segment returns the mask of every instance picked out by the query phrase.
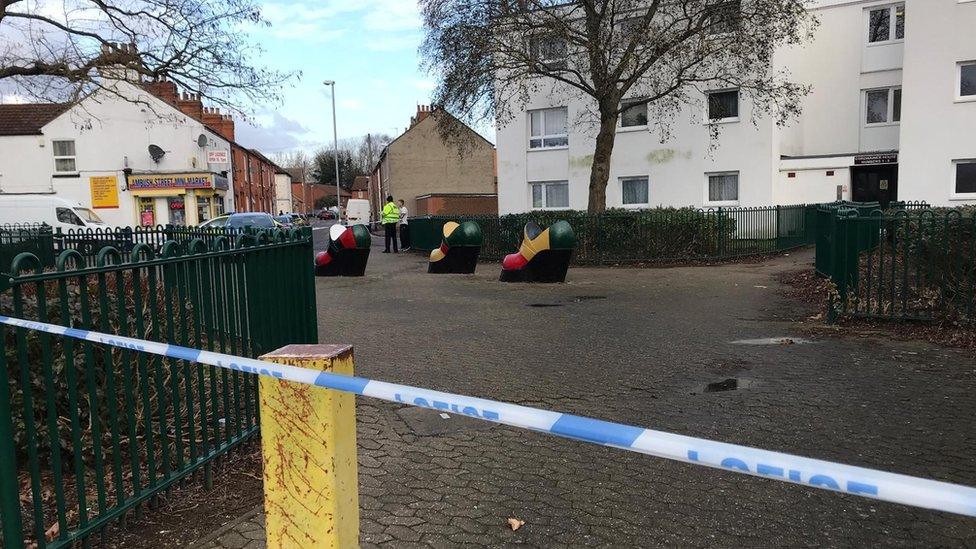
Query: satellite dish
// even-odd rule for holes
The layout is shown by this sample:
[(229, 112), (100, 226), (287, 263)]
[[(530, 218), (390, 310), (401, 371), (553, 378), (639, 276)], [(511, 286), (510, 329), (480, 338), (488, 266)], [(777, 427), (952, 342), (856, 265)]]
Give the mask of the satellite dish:
[(200, 134), (197, 139), (196, 141), (198, 146), (202, 148), (207, 146), (207, 145), (209, 141), (206, 135), (204, 134)]
[(166, 151), (165, 151), (160, 147), (154, 144), (150, 144), (148, 148), (149, 155), (150, 155), (153, 161), (158, 163), (165, 155)]

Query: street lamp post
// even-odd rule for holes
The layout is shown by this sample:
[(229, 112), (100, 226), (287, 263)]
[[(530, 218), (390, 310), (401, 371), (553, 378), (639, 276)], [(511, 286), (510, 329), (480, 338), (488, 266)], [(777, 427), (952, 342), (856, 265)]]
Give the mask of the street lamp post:
[(337, 193), (337, 219), (341, 219), (341, 198), (339, 180), (339, 164), (337, 138), (336, 108), (335, 101), (335, 81), (331, 80), (326, 80), (322, 83), (327, 86), (331, 87), (332, 108), (333, 120), (334, 142), (334, 154), (335, 176), (335, 181)]

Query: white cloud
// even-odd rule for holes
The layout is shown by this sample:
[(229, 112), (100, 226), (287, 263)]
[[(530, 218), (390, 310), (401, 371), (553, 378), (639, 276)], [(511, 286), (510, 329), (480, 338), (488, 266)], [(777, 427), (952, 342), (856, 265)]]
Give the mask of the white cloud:
[(362, 102), (356, 99), (346, 99), (339, 101), (339, 106), (346, 110), (358, 110), (362, 108)]
[(433, 90), (436, 86), (436, 82), (432, 80), (426, 79), (415, 79), (412, 84), (416, 89), (429, 92)]
[(284, 116), (278, 112), (265, 110), (247, 120), (239, 120), (235, 125), (236, 140), (246, 147), (258, 149), (267, 154), (298, 148), (303, 146), (310, 133), (309, 129), (298, 121)]
[[(262, 5), (262, 14), (271, 24), (271, 28), (258, 30), (280, 39), (290, 39), (316, 43), (335, 41), (348, 36), (350, 29), (384, 33), (378, 36), (371, 35), (364, 43), (371, 49), (387, 50), (402, 47), (404, 40), (399, 34), (407, 32), (414, 36), (421, 26), (420, 15), (415, 0), (330, 0), (322, 3), (288, 3), (270, 2)], [(415, 44), (415, 38), (410, 38), (410, 45)], [(374, 42), (378, 43), (377, 47), (369, 46)]]

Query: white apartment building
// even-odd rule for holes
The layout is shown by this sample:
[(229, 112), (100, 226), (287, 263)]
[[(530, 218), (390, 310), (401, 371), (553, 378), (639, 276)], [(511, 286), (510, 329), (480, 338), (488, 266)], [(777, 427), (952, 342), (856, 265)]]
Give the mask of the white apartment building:
[[(862, 201), (923, 200), (935, 205), (976, 205), (976, 0), (818, 0), (812, 12), (821, 20), (812, 43), (776, 52), (775, 65), (789, 69), (793, 81), (812, 85), (812, 92), (803, 99), (802, 117), (783, 129), (767, 118), (753, 125), (750, 104), (735, 90), (719, 90), (702, 99), (710, 113), (686, 107), (675, 122), (669, 139), (663, 144), (644, 106), (624, 112), (619, 123), (607, 192), (607, 208), (643, 208), (661, 206), (728, 207), (827, 202), (839, 199)], [(577, 123), (587, 106), (554, 84), (533, 94), (524, 112), (497, 129), (499, 213), (503, 214), (540, 209), (586, 209), (596, 127)], [(717, 142), (712, 147), (708, 124), (722, 124)]]
[(119, 80), (113, 84), (117, 94), (98, 91), (71, 107), (55, 104), (0, 105), (0, 194), (50, 194), (76, 202), (92, 210), (109, 226), (153, 226), (161, 224), (195, 225), (225, 211), (233, 211), (233, 195), (230, 171), (230, 142), (216, 131), (138, 86)]

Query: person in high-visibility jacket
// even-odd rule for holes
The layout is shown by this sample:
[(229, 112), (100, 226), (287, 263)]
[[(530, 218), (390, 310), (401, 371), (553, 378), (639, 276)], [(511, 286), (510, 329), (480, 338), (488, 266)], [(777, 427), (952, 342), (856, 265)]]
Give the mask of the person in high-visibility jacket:
[(383, 253), (390, 253), (390, 246), (391, 240), (393, 245), (393, 253), (399, 253), (396, 230), (400, 215), (399, 207), (395, 204), (392, 196), (387, 196), (387, 201), (382, 211), (382, 221), (385, 231), (385, 249)]

